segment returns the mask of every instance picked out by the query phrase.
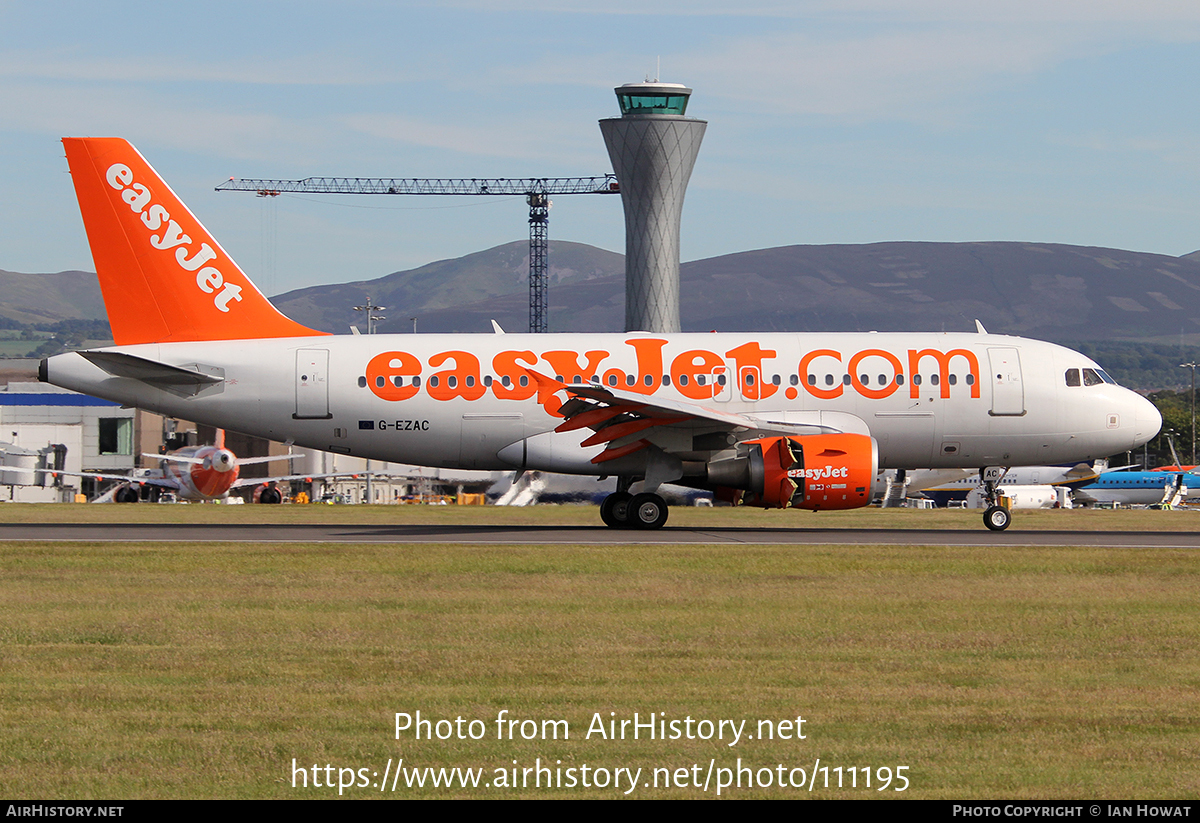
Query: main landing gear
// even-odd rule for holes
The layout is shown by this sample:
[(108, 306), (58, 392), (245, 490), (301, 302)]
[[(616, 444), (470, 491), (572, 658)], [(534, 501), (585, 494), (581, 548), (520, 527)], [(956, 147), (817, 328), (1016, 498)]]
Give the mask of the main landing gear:
[(996, 488), (1007, 471), (1007, 467), (987, 467), (981, 471), (981, 478), (984, 484), (985, 496), (988, 506), (983, 515), (984, 524), (989, 530), (1002, 531), (1008, 528), (1012, 521), (1011, 511), (999, 505), (999, 496)]
[(668, 507), (666, 501), (656, 493), (643, 493), (632, 495), (626, 490), (633, 483), (622, 477), (618, 484), (618, 490), (605, 498), (600, 507), (601, 520), (610, 528), (645, 529), (649, 530), (661, 528), (668, 520)]

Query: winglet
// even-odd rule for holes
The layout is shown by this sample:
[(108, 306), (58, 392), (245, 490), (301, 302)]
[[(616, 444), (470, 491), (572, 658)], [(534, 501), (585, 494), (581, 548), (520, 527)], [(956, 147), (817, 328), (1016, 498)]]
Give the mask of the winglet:
[(310, 336), (323, 334), (295, 322), (279, 313), (133, 146), (121, 138), (63, 138), (63, 143), (116, 344)]

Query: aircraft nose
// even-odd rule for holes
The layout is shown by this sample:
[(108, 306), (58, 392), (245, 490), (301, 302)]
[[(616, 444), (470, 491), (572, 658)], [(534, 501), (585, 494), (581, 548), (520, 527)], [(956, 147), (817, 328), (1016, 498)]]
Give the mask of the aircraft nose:
[(1134, 393), (1132, 398), (1133, 410), (1133, 447), (1138, 447), (1148, 442), (1158, 434), (1162, 425), (1162, 416), (1158, 409), (1148, 399)]

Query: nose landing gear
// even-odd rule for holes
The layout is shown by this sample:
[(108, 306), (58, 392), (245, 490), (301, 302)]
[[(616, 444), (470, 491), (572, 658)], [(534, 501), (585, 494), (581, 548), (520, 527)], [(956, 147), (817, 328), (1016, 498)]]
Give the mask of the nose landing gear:
[(1000, 531), (1006, 530), (1011, 523), (1012, 517), (1009, 510), (999, 505), (998, 485), (1007, 472), (1009, 468), (992, 466), (981, 469), (981, 479), (983, 480), (986, 500), (988, 507), (985, 511), (983, 517), (984, 524), (989, 530)]

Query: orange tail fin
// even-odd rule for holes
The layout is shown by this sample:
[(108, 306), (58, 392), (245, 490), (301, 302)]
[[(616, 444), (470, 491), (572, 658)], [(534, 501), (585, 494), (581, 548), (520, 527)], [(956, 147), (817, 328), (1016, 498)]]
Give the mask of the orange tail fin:
[(324, 334), (296, 323), (276, 310), (132, 145), (120, 138), (63, 138), (63, 142), (116, 344), (306, 336)]

